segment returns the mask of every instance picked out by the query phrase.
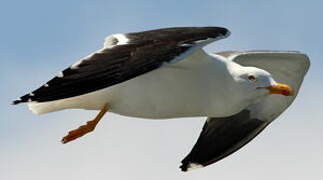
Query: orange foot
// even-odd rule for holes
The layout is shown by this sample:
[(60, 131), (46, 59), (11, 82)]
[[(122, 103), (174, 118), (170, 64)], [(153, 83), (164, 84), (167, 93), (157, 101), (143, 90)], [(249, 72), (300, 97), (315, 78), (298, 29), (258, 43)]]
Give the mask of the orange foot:
[(88, 133), (93, 131), (98, 123), (102, 118), (104, 115), (108, 110), (108, 106), (106, 104), (101, 110), (100, 112), (94, 120), (88, 121), (86, 125), (83, 125), (78, 128), (71, 131), (69, 131), (68, 135), (62, 138), (61, 142), (64, 144), (65, 144), (78, 138), (83, 136)]
[(91, 120), (93, 121), (88, 121), (86, 125), (83, 125), (78, 128), (71, 131), (70, 130), (67, 136), (66, 134), (66, 136), (62, 138), (61, 142), (64, 144), (76, 139), (83, 136), (88, 133), (94, 130), (98, 122), (99, 121)]

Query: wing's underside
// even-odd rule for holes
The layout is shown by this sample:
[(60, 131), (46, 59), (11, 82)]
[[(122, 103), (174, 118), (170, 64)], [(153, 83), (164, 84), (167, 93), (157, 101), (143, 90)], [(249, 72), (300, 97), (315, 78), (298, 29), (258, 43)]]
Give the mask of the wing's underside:
[(277, 82), (286, 84), (292, 87), (294, 91), (294, 96), (287, 96), (283, 97), (278, 95), (274, 95), (270, 96), (251, 108), (255, 111), (254, 116), (260, 119), (267, 121), (271, 121), (279, 116), (285, 109), (289, 107), (296, 97), (298, 93), (304, 78), (310, 66), (310, 62), (308, 56), (300, 52), (296, 51), (274, 51), (256, 50), (251, 51), (240, 51), (222, 52), (218, 54), (227, 54), (227, 59), (237, 63), (243, 66), (253, 66), (258, 68), (263, 69), (270, 73), (275, 80)]
[(182, 164), (180, 167), (182, 171), (186, 171), (191, 168), (197, 165), (200, 166), (206, 166), (210, 164), (214, 163), (222, 159), (241, 148), (259, 134), (270, 122), (265, 122), (258, 119), (251, 118), (249, 110), (244, 110), (234, 115), (229, 117), (221, 118), (208, 118), (198, 139), (196, 143), (190, 153), (182, 160)]
[(228, 29), (216, 27), (187, 27), (185, 28), (171, 28), (147, 31), (135, 33), (121, 34), (109, 36), (106, 40), (104, 48), (85, 58), (63, 71), (56, 77), (49, 81), (41, 87), (29, 94), (25, 95), (12, 103), (16, 104), (23, 102), (44, 102), (72, 97), (84, 94), (105, 88), (128, 80), (158, 68), (165, 63), (172, 63), (182, 59), (188, 55), (196, 49), (216, 40), (227, 37), (229, 33)]
[(235, 152), (246, 144), (259, 134), (262, 130), (282, 113), (294, 100), (298, 92), (304, 77), (310, 65), (310, 61), (306, 55), (295, 51), (265, 51), (228, 51), (217, 53), (216, 54), (226, 58), (229, 61), (234, 61), (243, 66), (251, 66), (263, 69), (269, 72), (277, 82), (290, 85), (295, 91), (294, 96), (289, 96), (271, 95), (262, 99), (256, 104), (250, 106), (241, 112), (229, 117), (221, 118), (208, 118), (198, 139), (192, 150), (183, 160), (180, 168), (184, 171), (186, 171), (191, 168), (205, 166), (216, 162)]

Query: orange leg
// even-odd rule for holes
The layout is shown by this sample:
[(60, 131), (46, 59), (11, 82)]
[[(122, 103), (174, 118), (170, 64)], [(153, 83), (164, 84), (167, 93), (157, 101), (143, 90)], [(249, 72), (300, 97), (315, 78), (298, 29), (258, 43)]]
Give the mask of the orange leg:
[(109, 108), (106, 104), (101, 110), (97, 116), (93, 120), (89, 121), (88, 121), (86, 125), (83, 125), (79, 127), (78, 128), (71, 131), (69, 131), (68, 135), (62, 138), (61, 142), (64, 144), (74, 140), (85, 135), (86, 134), (93, 131), (98, 123), (102, 118), (104, 115), (109, 109)]

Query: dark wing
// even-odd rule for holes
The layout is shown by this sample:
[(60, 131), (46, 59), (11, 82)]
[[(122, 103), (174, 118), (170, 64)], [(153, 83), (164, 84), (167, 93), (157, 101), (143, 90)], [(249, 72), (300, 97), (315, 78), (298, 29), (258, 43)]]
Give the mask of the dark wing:
[(222, 159), (241, 148), (259, 134), (270, 122), (260, 120), (255, 118), (251, 118), (249, 110), (244, 110), (239, 113), (229, 117), (221, 118), (208, 118), (198, 139), (196, 143), (190, 153), (182, 160), (182, 164), (180, 167), (182, 171), (186, 171), (195, 166), (202, 167), (216, 162)]
[(57, 76), (38, 89), (29, 94), (24, 95), (20, 99), (13, 102), (15, 104), (34, 101), (39, 102), (43, 102), (72, 97), (80, 95), (105, 88), (128, 80), (158, 68), (165, 63), (172, 63), (182, 59), (191, 53), (196, 49), (201, 47), (213, 41), (227, 37), (230, 33), (227, 29), (218, 27), (186, 27), (184, 28), (172, 28), (162, 29), (133, 33), (112, 35), (107, 38), (105, 43), (105, 47), (88, 57), (83, 59), (65, 70)]

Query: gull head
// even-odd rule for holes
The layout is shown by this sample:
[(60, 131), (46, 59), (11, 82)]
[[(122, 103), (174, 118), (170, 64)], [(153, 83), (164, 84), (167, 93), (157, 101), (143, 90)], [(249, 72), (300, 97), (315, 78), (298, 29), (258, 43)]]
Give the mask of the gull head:
[(291, 96), (295, 93), (293, 93), (293, 89), (288, 85), (281, 83), (275, 81), (275, 80), (270, 73), (262, 69), (261, 69), (254, 67), (242, 67), (235, 73), (234, 77), (236, 82), (238, 82), (239, 86), (242, 86), (243, 91), (246, 91), (243, 93), (251, 94), (251, 96), (256, 97), (273, 94), (276, 94), (286, 96)]

